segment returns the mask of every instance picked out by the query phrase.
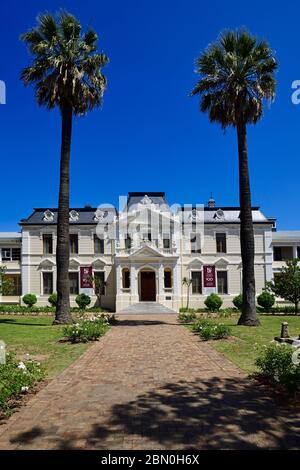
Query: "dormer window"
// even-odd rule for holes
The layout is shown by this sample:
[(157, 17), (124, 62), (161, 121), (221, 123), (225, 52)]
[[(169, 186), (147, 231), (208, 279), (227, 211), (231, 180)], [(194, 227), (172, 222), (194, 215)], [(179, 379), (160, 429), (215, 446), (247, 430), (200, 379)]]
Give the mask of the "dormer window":
[(53, 222), (54, 218), (54, 213), (49, 210), (46, 210), (44, 213), (43, 221), (48, 222)]
[(215, 214), (214, 217), (216, 219), (220, 220), (224, 220), (225, 217), (224, 212), (222, 209), (218, 209)]
[(97, 221), (101, 221), (108, 216), (108, 212), (106, 209), (105, 211), (100, 209), (97, 209), (94, 215), (94, 220)]
[(74, 222), (78, 221), (79, 219), (79, 213), (75, 210), (71, 210), (69, 214), (69, 221)]

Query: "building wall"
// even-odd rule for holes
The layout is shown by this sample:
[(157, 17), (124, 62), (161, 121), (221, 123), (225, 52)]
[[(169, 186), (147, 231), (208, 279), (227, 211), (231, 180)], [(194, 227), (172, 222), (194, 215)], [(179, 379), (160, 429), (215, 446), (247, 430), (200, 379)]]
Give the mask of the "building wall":
[[(190, 235), (193, 231), (192, 225), (185, 227), (187, 235), (177, 242), (177, 251), (173, 257), (165, 255), (152, 259), (148, 259), (146, 254), (140, 259), (117, 258), (115, 241), (105, 240), (104, 254), (94, 254), (94, 243), (95, 225), (88, 226), (72, 225), (69, 232), (78, 234), (78, 253), (70, 256), (70, 272), (77, 272), (79, 277), (80, 266), (92, 266), (94, 272), (104, 271), (107, 284), (102, 301), (103, 307), (120, 310), (128, 305), (139, 301), (139, 270), (147, 265), (153, 268), (156, 274), (157, 290), (157, 301), (175, 309), (186, 305), (188, 296), (187, 287), (182, 285), (182, 278), (191, 276), (192, 271), (201, 271), (203, 280), (203, 265), (214, 265), (217, 271), (226, 271), (228, 278), (228, 294), (222, 294), (224, 308), (232, 305), (232, 299), (242, 291), (242, 272), (240, 250), (239, 225), (233, 224), (205, 224), (201, 253), (191, 253)], [(16, 240), (8, 241), (0, 239), (0, 247), (17, 246), (22, 246), (22, 255), (21, 262), (12, 262), (7, 263), (8, 272), (22, 274), (22, 294), (33, 293), (37, 295), (39, 305), (48, 305), (48, 295), (43, 294), (42, 272), (52, 272), (54, 291), (56, 284), (56, 226), (24, 226), (22, 233), (22, 240)], [(265, 285), (273, 276), (273, 271), (279, 270), (285, 263), (281, 261), (273, 261), (272, 226), (266, 223), (254, 225), (255, 239), (255, 274), (257, 295), (261, 292)], [(130, 269), (131, 275), (131, 291), (122, 290), (121, 268), (127, 265)], [(190, 288), (190, 306), (196, 308), (203, 307), (207, 292), (203, 289), (202, 294), (193, 294)], [(217, 232), (226, 233), (227, 253), (216, 253), (216, 236)], [(163, 283), (164, 267), (172, 267), (173, 284), (172, 291), (164, 289)], [(43, 234), (51, 234), (53, 238), (53, 254), (43, 254)], [(20, 298), (0, 298), (0, 302), (19, 302)], [(92, 305), (96, 303), (96, 297), (91, 289), (88, 293), (92, 298)], [(76, 306), (75, 295), (71, 295), (71, 305)], [(293, 242), (293, 252), (296, 252), (297, 244)], [(79, 288), (79, 293), (87, 290)]]

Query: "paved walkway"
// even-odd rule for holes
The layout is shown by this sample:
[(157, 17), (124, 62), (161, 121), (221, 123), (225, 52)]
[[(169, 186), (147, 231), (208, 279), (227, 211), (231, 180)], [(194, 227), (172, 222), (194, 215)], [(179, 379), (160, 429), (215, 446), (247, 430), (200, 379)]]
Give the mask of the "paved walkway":
[(300, 448), (300, 415), (293, 410), (282, 409), (266, 396), (263, 389), (250, 381), (237, 367), (176, 322), (175, 315), (136, 316), (125, 317), (103, 338), (84, 353), (78, 360), (31, 399), (26, 406), (12, 416), (6, 425), (0, 426), (0, 449), (205, 449), (228, 448), (238, 449), (271, 448)]

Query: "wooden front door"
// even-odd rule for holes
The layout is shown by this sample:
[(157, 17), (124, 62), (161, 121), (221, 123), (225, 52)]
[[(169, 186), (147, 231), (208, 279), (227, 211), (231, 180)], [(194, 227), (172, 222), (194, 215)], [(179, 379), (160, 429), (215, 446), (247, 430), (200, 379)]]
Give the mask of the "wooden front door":
[(146, 272), (141, 272), (141, 279), (140, 277), (141, 283), (141, 301), (156, 301), (156, 287), (155, 276), (155, 272), (151, 271), (144, 271)]

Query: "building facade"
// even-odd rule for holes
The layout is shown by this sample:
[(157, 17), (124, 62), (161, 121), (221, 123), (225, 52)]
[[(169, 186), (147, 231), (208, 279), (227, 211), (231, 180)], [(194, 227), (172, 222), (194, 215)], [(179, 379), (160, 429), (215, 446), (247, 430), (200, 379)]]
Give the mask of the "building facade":
[[(70, 209), (70, 265), (69, 269), (71, 304), (75, 305), (76, 295), (83, 292), (92, 297), (92, 304), (97, 301), (90, 278), (99, 278), (102, 292), (101, 306), (118, 312), (133, 304), (140, 302), (157, 302), (174, 310), (186, 305), (189, 296), (189, 307), (202, 308), (206, 296), (213, 291), (223, 297), (223, 306), (232, 306), (232, 299), (242, 291), (242, 269), (240, 247), (240, 224), (238, 207), (218, 207), (213, 199), (209, 200), (207, 206), (170, 207), (163, 192), (139, 193), (128, 193), (127, 203), (119, 212), (113, 207), (90, 207)], [(13, 281), (13, 290), (7, 295), (0, 296), (0, 303), (19, 303), (26, 293), (36, 293), (39, 306), (48, 305), (48, 297), (56, 288), (56, 236), (57, 210), (52, 208), (36, 208), (30, 216), (20, 221), (21, 233), (0, 233), (0, 265), (6, 265), (5, 276)], [(300, 256), (300, 232), (277, 232), (275, 219), (266, 217), (258, 207), (252, 207), (255, 243), (255, 268), (256, 290), (259, 294), (267, 282), (272, 279), (288, 259)], [(190, 287), (185, 283), (185, 279), (191, 280)]]

